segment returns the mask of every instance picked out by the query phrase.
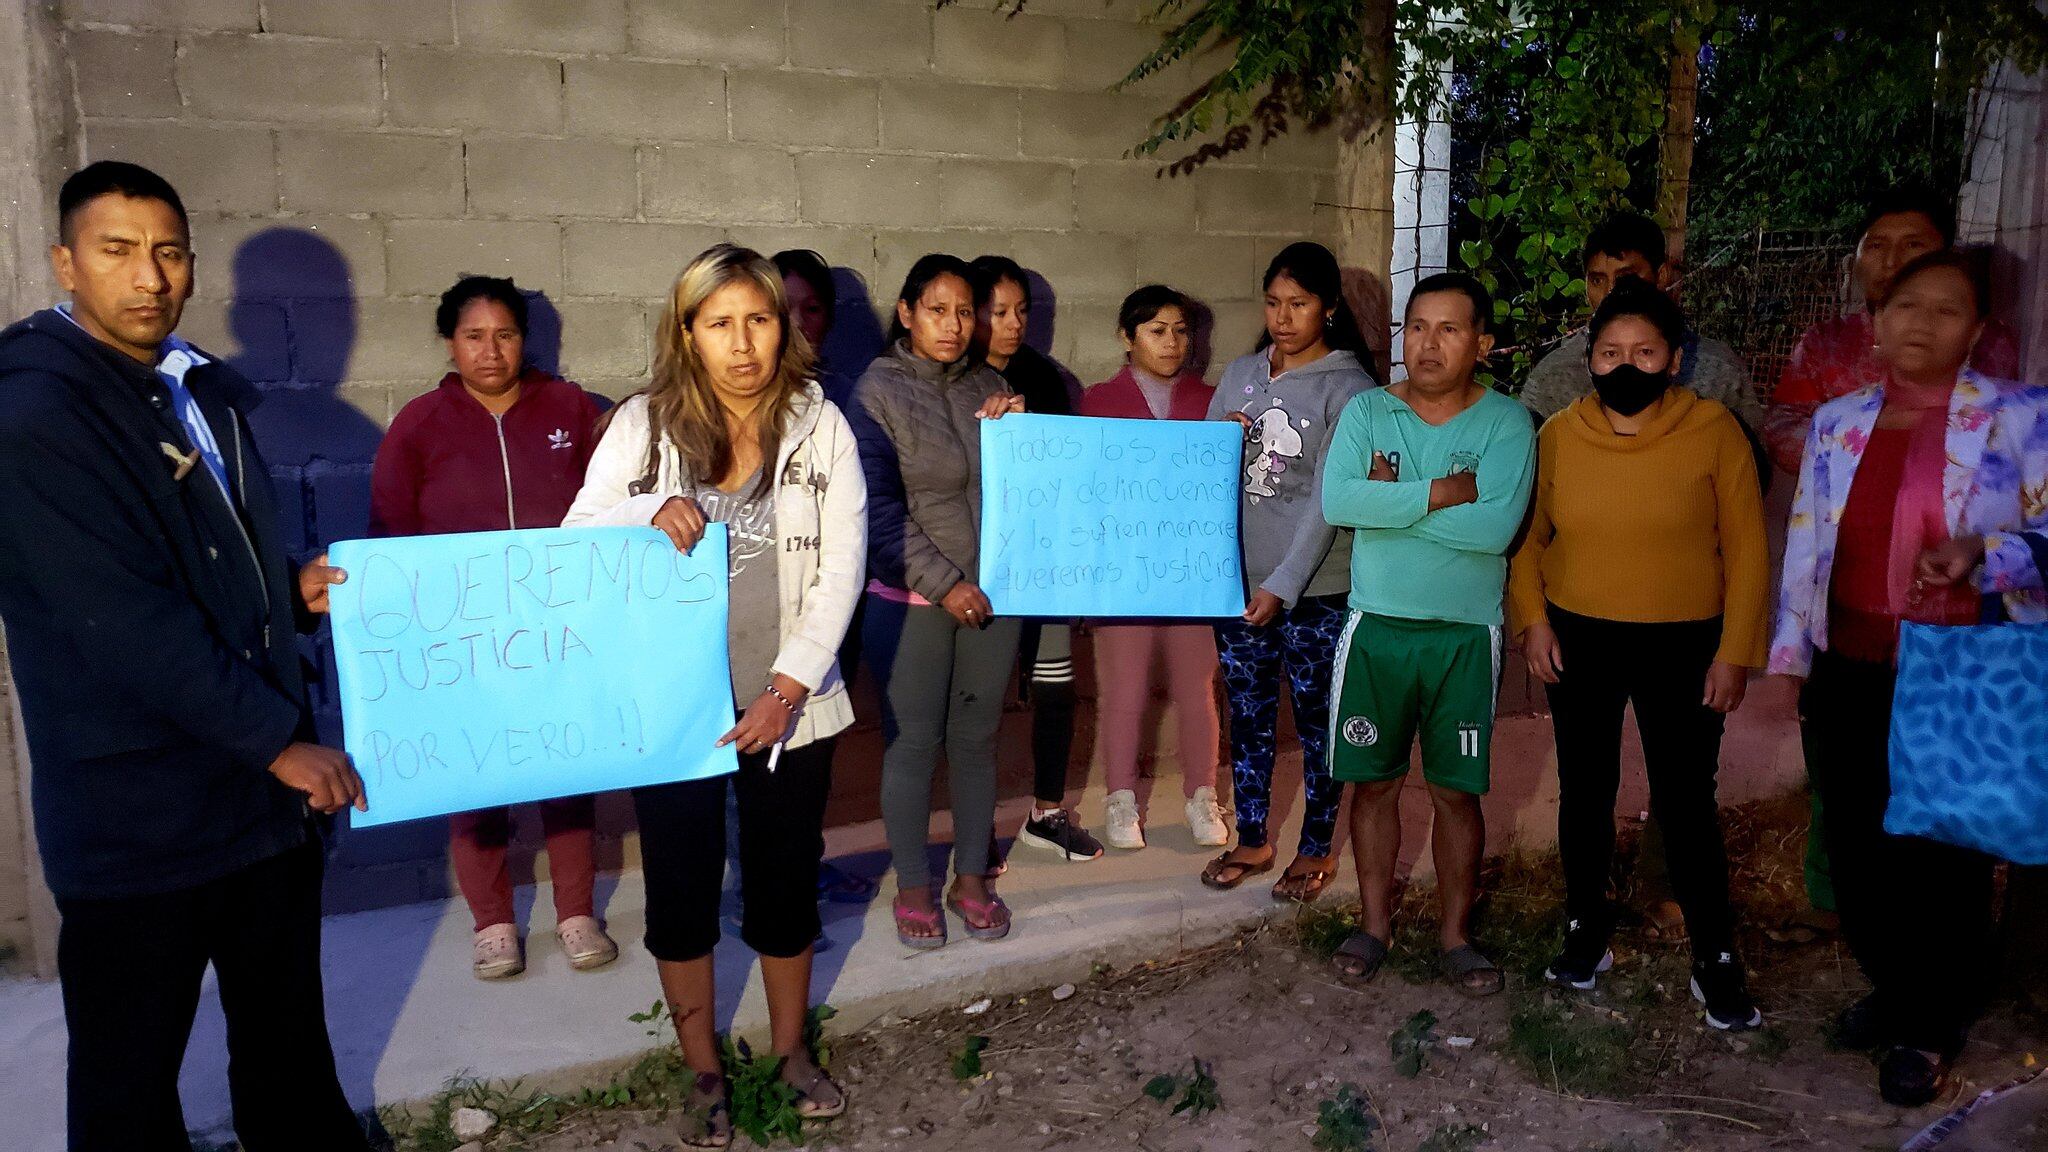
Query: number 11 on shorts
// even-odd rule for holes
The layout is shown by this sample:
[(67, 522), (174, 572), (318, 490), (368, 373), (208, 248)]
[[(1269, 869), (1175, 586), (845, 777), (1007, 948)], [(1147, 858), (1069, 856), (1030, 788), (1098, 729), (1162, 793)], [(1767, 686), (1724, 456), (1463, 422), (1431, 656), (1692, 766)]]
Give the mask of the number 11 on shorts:
[(1481, 755), (1481, 733), (1478, 727), (1473, 725), (1461, 725), (1458, 731), (1460, 756), (1475, 758)]

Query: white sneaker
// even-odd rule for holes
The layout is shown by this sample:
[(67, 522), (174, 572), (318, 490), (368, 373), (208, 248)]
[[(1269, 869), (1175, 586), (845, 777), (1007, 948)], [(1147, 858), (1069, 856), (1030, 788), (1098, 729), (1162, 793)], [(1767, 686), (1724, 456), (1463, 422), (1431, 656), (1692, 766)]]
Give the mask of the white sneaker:
[(1145, 842), (1135, 792), (1131, 790), (1118, 790), (1109, 793), (1106, 805), (1106, 841), (1111, 847), (1128, 850), (1143, 849)]
[(1228, 843), (1231, 834), (1213, 788), (1205, 785), (1186, 801), (1186, 812), (1189, 826), (1198, 846), (1222, 846)]

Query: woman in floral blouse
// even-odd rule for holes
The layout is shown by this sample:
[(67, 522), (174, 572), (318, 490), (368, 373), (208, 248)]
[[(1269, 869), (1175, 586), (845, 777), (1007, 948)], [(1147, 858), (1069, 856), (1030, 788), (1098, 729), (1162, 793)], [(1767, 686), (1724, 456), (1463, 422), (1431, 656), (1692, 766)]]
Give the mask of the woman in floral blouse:
[(1805, 679), (1803, 701), (1844, 934), (1874, 991), (1844, 1012), (1838, 1027), (1849, 1046), (1884, 1048), (1879, 1087), (1887, 1101), (1909, 1107), (1933, 1100), (1978, 1008), (1991, 942), (1992, 860), (1978, 853), (1882, 829), (1890, 789), (1887, 748), (1899, 623), (1970, 624), (1990, 615), (2028, 622), (2048, 620), (2041, 566), (2020, 533), (2048, 526), (2048, 390), (1989, 378), (1965, 366), (1984, 328), (1988, 304), (1983, 274), (1967, 256), (1937, 250), (1901, 267), (1874, 319), (1884, 373), (1876, 384), (1821, 405), (1806, 440), (1788, 536), (1770, 671)]

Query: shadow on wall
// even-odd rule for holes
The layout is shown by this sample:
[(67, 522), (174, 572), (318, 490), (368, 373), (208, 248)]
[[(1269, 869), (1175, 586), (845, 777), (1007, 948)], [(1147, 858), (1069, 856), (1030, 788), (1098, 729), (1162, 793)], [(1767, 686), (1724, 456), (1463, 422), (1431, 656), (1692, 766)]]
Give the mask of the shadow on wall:
[[(234, 252), (227, 329), (237, 348), (216, 350), (263, 390), (263, 401), (251, 415), (252, 429), (271, 469), (286, 545), (298, 560), (329, 541), (364, 535), (368, 523), (370, 466), (383, 433), (380, 423), (343, 398), (341, 391), (360, 339), (353, 273), (343, 252), (316, 231), (281, 226), (253, 234)], [(353, 1099), (370, 1099), (373, 1074), (428, 945), (433, 919), (420, 918), (390, 952), (399, 965), (381, 973), (370, 1002), (357, 1005), (358, 1034), (339, 1045), (342, 1082)], [(310, 684), (323, 739), (338, 746), (340, 730), (330, 671)], [(217, 1011), (208, 1010), (196, 1024), (192, 1053), (223, 1053), (215, 1034), (223, 1027)], [(433, 821), (427, 829), (401, 827), (398, 834), (422, 837), (436, 864), (445, 853), (445, 832)], [(301, 649), (313, 670), (332, 669), (324, 630)], [(359, 847), (345, 834), (337, 838), (339, 857), (351, 857)], [(187, 1065), (187, 1085), (206, 1074)]]
[[(524, 344), (525, 359), (528, 364), (551, 374), (560, 375), (560, 359), (563, 342), (563, 323), (559, 311), (545, 293), (531, 290), (521, 290), (528, 303), (528, 326)], [(594, 397), (608, 405), (609, 401), (593, 392)], [(425, 322), (432, 323), (430, 315)]]
[(1214, 345), (1216, 318), (1214, 310), (1204, 302), (1190, 297), (1189, 315), (1185, 318), (1189, 324), (1191, 341), (1188, 360), (1184, 370), (1206, 378), (1215, 356)]
[(1034, 269), (1025, 269), (1031, 306), (1027, 317), (1025, 343), (1042, 354), (1053, 366), (1066, 388), (1070, 411), (1077, 410), (1085, 383), (1053, 355), (1054, 340), (1058, 317), (1059, 301), (1057, 291), (1046, 277)]
[(846, 267), (833, 267), (832, 272), (836, 301), (832, 324), (822, 351), (821, 384), (825, 385), (830, 396), (842, 397), (848, 394), (852, 384), (882, 352), (886, 343), (886, 333), (877, 316), (875, 304), (868, 286), (858, 273)]

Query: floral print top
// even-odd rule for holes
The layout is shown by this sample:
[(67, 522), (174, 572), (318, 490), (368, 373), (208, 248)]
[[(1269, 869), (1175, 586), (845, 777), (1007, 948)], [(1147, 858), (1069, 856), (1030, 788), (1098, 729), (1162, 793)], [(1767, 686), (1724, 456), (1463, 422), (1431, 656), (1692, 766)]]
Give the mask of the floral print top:
[[(2008, 618), (2018, 622), (2048, 622), (2048, 593), (2035, 552), (2020, 533), (2048, 530), (2048, 389), (1991, 378), (1966, 367), (1959, 375), (1947, 416), (1947, 463), (1943, 475), (1943, 504), (1951, 535), (1982, 534), (1986, 550), (1977, 585), (1983, 594), (2002, 596)], [(1779, 607), (1769, 657), (1769, 672), (1806, 676), (1815, 651), (1827, 648), (1829, 596), (1837, 538), (1855, 474), (1883, 404), (1883, 384), (1875, 384), (1820, 406), (1805, 442), (1787, 533)]]

